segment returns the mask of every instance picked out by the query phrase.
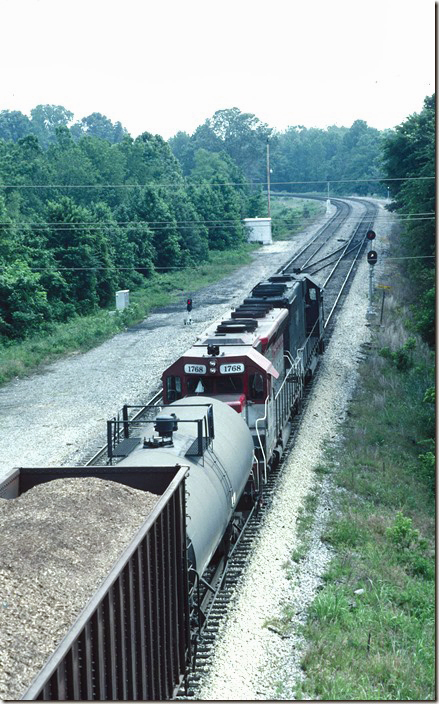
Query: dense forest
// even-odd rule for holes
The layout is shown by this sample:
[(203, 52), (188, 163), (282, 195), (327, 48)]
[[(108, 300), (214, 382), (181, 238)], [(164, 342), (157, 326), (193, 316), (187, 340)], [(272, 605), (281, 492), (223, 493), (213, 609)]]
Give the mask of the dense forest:
[[(161, 272), (206, 261), (211, 250), (225, 250), (239, 246), (244, 240), (242, 218), (266, 215), (266, 149), (270, 144), (271, 186), (274, 191), (326, 193), (328, 181), (332, 194), (386, 195), (388, 186), (379, 179), (432, 175), (434, 167), (434, 98), (429, 98), (422, 114), (412, 116), (395, 130), (380, 132), (359, 119), (349, 128), (334, 126), (322, 129), (294, 126), (279, 134), (255, 116), (234, 108), (218, 111), (191, 135), (180, 131), (166, 143), (160, 136), (144, 132), (134, 140), (123, 126), (96, 112), (74, 123), (72, 113), (61, 106), (39, 105), (28, 116), (16, 111), (0, 110), (0, 342), (21, 339), (78, 315), (114, 304), (114, 292), (121, 288), (134, 288)], [(434, 210), (434, 181), (396, 181), (391, 183), (396, 207), (413, 212)], [(417, 251), (431, 253), (433, 226), (430, 221), (407, 227), (407, 238), (416, 237)], [(432, 267), (422, 262), (412, 269), (423, 292), (427, 309), (431, 298)], [(431, 328), (427, 310), (421, 324), (428, 338)]]
[(422, 112), (410, 116), (400, 125), (388, 134), (383, 146), (383, 158), (384, 168), (388, 178), (393, 201), (390, 208), (400, 214), (403, 226), (402, 233), (402, 253), (406, 257), (404, 267), (414, 287), (413, 299), (417, 301), (413, 311), (417, 330), (432, 347), (435, 343), (435, 279), (436, 265), (435, 254), (436, 240), (435, 217), (435, 139), (435, 95), (425, 98)]

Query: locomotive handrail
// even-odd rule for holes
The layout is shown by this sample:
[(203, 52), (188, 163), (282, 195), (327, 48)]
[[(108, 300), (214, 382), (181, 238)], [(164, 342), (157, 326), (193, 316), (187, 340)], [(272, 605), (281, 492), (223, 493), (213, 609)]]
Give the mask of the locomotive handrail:
[[(291, 365), (287, 371), (281, 385), (273, 399), (275, 406), (276, 437), (278, 436), (280, 425), (278, 407), (280, 397), (283, 407), (283, 412), (281, 421), (281, 425), (289, 413), (294, 400), (302, 396), (303, 382), (303, 363), (298, 355), (295, 361), (289, 352), (285, 352), (284, 357)], [(255, 427), (263, 459), (264, 482), (267, 483), (267, 460), (259, 428), (268, 419), (268, 412), (269, 396), (267, 396), (264, 403), (264, 415), (256, 420)], [(288, 381), (290, 375), (295, 372), (298, 375), (299, 395), (294, 398), (294, 392), (290, 387)]]
[[(292, 374), (297, 375), (297, 381), (293, 382), (299, 384), (299, 391), (298, 396), (301, 397), (302, 393), (302, 384), (303, 374), (300, 368), (301, 364), (301, 360), (299, 356), (294, 360), (289, 352), (285, 350), (284, 357), (291, 365), (287, 371), (284, 379), (274, 398), (276, 415), (276, 438), (282, 427), (284, 427), (285, 421), (290, 413), (293, 404), (297, 397), (289, 382)], [(279, 405), (283, 406), (279, 410)], [(281, 409), (281, 414), (278, 413)]]
[[(120, 417), (120, 412), (114, 417), (107, 421), (107, 451), (110, 464), (113, 457), (125, 455), (116, 455), (115, 450), (123, 443), (128, 443), (134, 440), (140, 441), (140, 436), (135, 436), (130, 438), (130, 428), (136, 427), (149, 426), (155, 422), (156, 418), (141, 418), (142, 414), (138, 414), (129, 420), (128, 414), (128, 410), (132, 408), (141, 408), (143, 413), (152, 409), (155, 413), (159, 410), (163, 410), (164, 406), (151, 405), (133, 406), (124, 405), (122, 412), (122, 420)], [(200, 418), (174, 418), (177, 423), (193, 423), (197, 424), (197, 452), (198, 456), (203, 456), (205, 451), (211, 444), (215, 436), (214, 430), (213, 411), (213, 407), (211, 403), (200, 403), (198, 404), (179, 404), (178, 408), (185, 408), (190, 407), (191, 409), (202, 408), (206, 409), (206, 413)], [(130, 451), (134, 448), (130, 445)]]
[(310, 332), (306, 338), (303, 346), (297, 349), (297, 353), (302, 355), (302, 364), (304, 370), (308, 361), (312, 355), (315, 349), (319, 342), (319, 335), (313, 334), (320, 321), (317, 319), (314, 324)]
[(256, 432), (258, 439), (260, 448), (262, 453), (264, 464), (264, 482), (267, 483), (267, 461), (266, 456), (260, 434), (258, 424), (266, 421), (268, 416), (268, 407), (269, 397), (267, 394), (264, 404), (265, 409), (264, 411), (264, 415), (256, 420), (255, 425)]

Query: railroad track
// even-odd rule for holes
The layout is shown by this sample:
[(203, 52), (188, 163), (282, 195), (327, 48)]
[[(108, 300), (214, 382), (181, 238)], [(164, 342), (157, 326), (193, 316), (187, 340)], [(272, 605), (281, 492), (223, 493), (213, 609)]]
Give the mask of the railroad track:
[[(222, 587), (216, 596), (210, 609), (210, 615), (206, 625), (202, 632), (197, 648), (197, 656), (193, 670), (189, 675), (187, 682), (178, 693), (178, 700), (199, 700), (199, 685), (211, 667), (220, 630), (220, 626), (224, 621), (233, 602), (264, 522), (275, 498), (278, 486), (285, 470), (287, 460), (290, 452), (293, 447), (301, 425), (303, 413), (299, 413), (293, 420), (291, 433), (280, 462), (277, 467), (269, 473), (267, 483), (264, 487), (264, 497), (262, 506), (252, 514), (245, 531), (237, 545), (230, 555)], [(312, 385), (306, 386), (302, 404), (302, 411), (306, 408)], [(318, 377), (318, 369), (314, 378)]]
[(310, 265), (312, 261), (316, 259), (317, 255), (329, 244), (336, 233), (348, 220), (352, 213), (353, 207), (349, 202), (337, 199), (332, 199), (332, 203), (336, 206), (337, 210), (328, 220), (316, 233), (312, 239), (284, 265), (278, 269), (277, 273), (299, 270), (303, 270)]
[[(210, 587), (201, 586), (204, 610), (207, 617), (196, 646), (196, 658), (193, 670), (178, 695), (178, 699), (197, 700), (199, 683), (211, 666), (220, 627), (233, 601), (264, 521), (270, 509), (286, 465), (286, 460), (293, 446), (301, 425), (303, 413), (299, 413), (292, 421), (292, 430), (281, 461), (277, 467), (271, 471), (264, 489), (263, 503), (251, 513), (245, 528), (239, 536), (239, 541), (234, 545), (226, 564), (217, 569), (216, 573), (205, 575), (206, 579), (217, 583), (213, 595)], [(333, 244), (340, 227), (347, 225), (352, 214), (352, 204), (336, 199), (337, 212), (316, 234), (313, 239), (284, 266), (277, 273), (295, 270), (305, 270), (315, 277), (325, 289), (325, 303), (329, 310), (325, 323), (325, 344), (329, 342), (335, 323), (337, 314), (347, 294), (361, 255), (366, 245), (366, 232), (371, 228), (377, 207), (361, 200), (366, 209), (360, 221), (343, 241), (343, 247)], [(80, 464), (90, 465), (107, 464), (107, 445), (106, 443)], [(312, 382), (305, 387), (305, 393), (302, 403), (302, 410), (306, 408), (310, 391), (319, 373), (318, 366)], [(163, 399), (159, 390), (145, 406), (160, 406)], [(141, 408), (130, 416), (130, 421), (141, 420), (144, 414)]]
[[(285, 470), (288, 457), (298, 435), (311, 390), (319, 375), (318, 366), (312, 380), (306, 387), (301, 406), (301, 412), (294, 417), (290, 436), (279, 465), (270, 472), (267, 483), (264, 487), (264, 497), (262, 506), (251, 515), (244, 534), (232, 552), (228, 561), (222, 588), (214, 597), (209, 612), (210, 616), (202, 632), (197, 648), (197, 659), (185, 685), (178, 694), (178, 700), (199, 700), (199, 686), (212, 664), (220, 628), (233, 602), (241, 579), (254, 549), (263, 522), (270, 509), (280, 481)], [(369, 203), (361, 201), (366, 207), (363, 217), (349, 238), (343, 252), (337, 259), (325, 281), (331, 288), (333, 301), (330, 312), (325, 324), (325, 342), (328, 343), (335, 327), (336, 315), (346, 297), (358, 265), (360, 256), (366, 244), (366, 233), (373, 223), (376, 207)], [(291, 266), (298, 261), (303, 251), (286, 266)]]
[[(347, 222), (352, 213), (352, 206), (348, 201), (335, 198), (330, 200), (335, 204), (337, 211), (317, 232), (311, 240), (284, 265), (276, 273), (286, 272), (295, 269), (308, 269), (324, 247), (328, 247), (339, 229)], [(321, 286), (325, 286), (342, 264), (345, 254), (352, 242), (352, 237), (364, 238), (366, 232), (372, 219), (372, 209), (367, 215), (366, 220), (358, 226), (341, 253), (336, 247), (329, 256), (334, 256), (338, 255), (338, 259), (331, 273)], [(98, 445), (92, 450), (88, 449), (85, 456), (81, 456), (75, 463), (79, 466), (96, 466), (108, 464), (108, 441), (102, 445)], [(162, 400), (161, 390), (159, 390), (143, 405), (160, 407)], [(132, 421), (141, 420), (144, 414), (141, 408), (128, 418)], [(333, 295), (330, 313), (326, 319), (329, 320), (338, 304), (337, 295)], [(326, 291), (325, 293), (325, 303), (328, 299)], [(368, 206), (366, 201), (358, 201)], [(317, 196), (316, 199), (326, 200)]]

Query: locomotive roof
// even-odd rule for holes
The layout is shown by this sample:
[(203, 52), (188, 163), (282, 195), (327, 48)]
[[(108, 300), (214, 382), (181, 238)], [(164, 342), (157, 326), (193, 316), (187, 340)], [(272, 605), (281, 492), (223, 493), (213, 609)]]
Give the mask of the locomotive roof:
[[(230, 331), (218, 332), (217, 328), (219, 325), (218, 321), (210, 325), (196, 340), (194, 347), (204, 347), (210, 344), (233, 346), (245, 346), (258, 347), (261, 340), (269, 340), (276, 334), (284, 320), (288, 318), (288, 311), (283, 308), (273, 308), (266, 313), (264, 317), (255, 319), (256, 324), (254, 330), (241, 330), (244, 324), (240, 319), (228, 322), (222, 327), (229, 328)], [(232, 350), (228, 348), (228, 354), (233, 354)], [(243, 354), (242, 350), (238, 353)]]
[(222, 350), (218, 356), (208, 355), (204, 346), (194, 346), (188, 350), (172, 365), (163, 373), (168, 373), (176, 367), (189, 360), (191, 361), (198, 360), (206, 362), (208, 360), (217, 360), (220, 364), (228, 361), (229, 358), (236, 357), (243, 361), (247, 360), (254, 363), (258, 367), (262, 369), (267, 373), (277, 379), (279, 377), (279, 373), (272, 364), (270, 360), (254, 348), (249, 346), (228, 346), (226, 351)]

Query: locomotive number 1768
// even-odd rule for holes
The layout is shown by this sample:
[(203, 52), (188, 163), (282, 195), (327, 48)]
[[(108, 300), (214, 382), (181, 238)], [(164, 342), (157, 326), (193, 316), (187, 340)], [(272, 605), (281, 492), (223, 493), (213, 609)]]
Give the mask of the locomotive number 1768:
[(199, 364), (185, 364), (184, 369), (185, 373), (188, 374), (206, 374), (207, 370), (205, 365)]
[(240, 373), (244, 372), (244, 364), (240, 363), (233, 363), (231, 364), (224, 364), (220, 365), (220, 369), (219, 369), (221, 374), (233, 374)]

